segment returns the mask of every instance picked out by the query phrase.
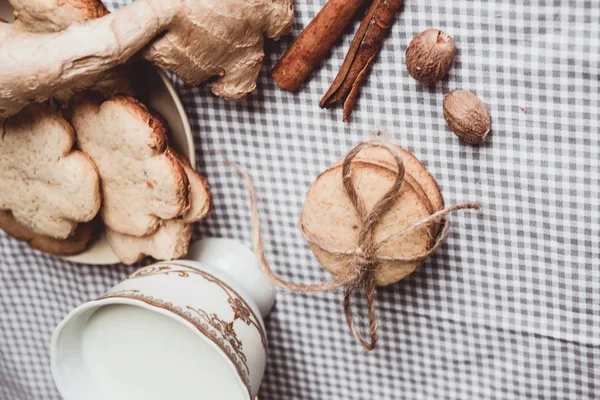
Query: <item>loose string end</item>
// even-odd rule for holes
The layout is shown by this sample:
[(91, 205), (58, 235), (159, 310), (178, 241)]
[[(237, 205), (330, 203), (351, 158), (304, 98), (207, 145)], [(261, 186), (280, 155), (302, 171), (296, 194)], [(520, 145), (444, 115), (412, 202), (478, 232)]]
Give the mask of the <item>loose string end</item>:
[(305, 285), (303, 284), (297, 284), (285, 281), (278, 277), (273, 271), (266, 257), (259, 213), (258, 212), (258, 203), (255, 186), (252, 178), (248, 172), (237, 163), (229, 159), (223, 152), (222, 155), (226, 164), (234, 167), (239, 175), (245, 179), (250, 200), (251, 214), (252, 237), (253, 247), (258, 264), (272, 284), (280, 288), (302, 293), (324, 291), (331, 291), (343, 287), (355, 280), (351, 275), (336, 277), (323, 283)]

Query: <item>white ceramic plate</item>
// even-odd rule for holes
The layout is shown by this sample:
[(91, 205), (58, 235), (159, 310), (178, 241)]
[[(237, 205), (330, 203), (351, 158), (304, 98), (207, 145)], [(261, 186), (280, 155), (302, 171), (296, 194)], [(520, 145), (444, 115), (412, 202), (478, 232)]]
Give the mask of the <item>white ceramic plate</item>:
[[(135, 66), (135, 72), (132, 76), (136, 90), (137, 98), (149, 108), (162, 114), (168, 123), (169, 127), (169, 143), (177, 151), (188, 158), (193, 166), (195, 166), (195, 152), (193, 139), (188, 119), (180, 100), (177, 94), (166, 75), (161, 71), (146, 63), (138, 62)], [(101, 265), (119, 263), (119, 260), (113, 252), (110, 247), (104, 233), (100, 233), (98, 238), (88, 250), (77, 255), (63, 258), (72, 262)], [(0, 18), (9, 21), (14, 20), (12, 13), (13, 9), (7, 0), (0, 0)]]

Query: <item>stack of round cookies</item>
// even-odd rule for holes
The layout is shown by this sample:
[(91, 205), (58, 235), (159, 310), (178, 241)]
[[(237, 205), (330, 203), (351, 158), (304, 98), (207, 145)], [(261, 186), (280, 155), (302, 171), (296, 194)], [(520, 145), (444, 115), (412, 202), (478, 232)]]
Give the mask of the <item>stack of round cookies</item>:
[[(400, 232), (409, 228), (417, 222), (444, 208), (444, 201), (439, 187), (435, 179), (421, 162), (410, 152), (402, 148), (395, 146), (404, 166), (404, 181), (390, 208), (383, 214), (373, 230), (372, 239), (375, 244), (387, 241), (377, 250), (375, 255), (379, 261), (376, 273), (376, 284), (382, 286), (397, 282), (412, 272), (419, 266), (421, 262), (404, 262), (396, 259), (417, 257), (425, 253), (434, 245), (440, 230), (440, 223), (431, 223), (415, 229), (406, 234), (398, 236)], [(343, 187), (342, 171), (343, 161), (342, 159), (320, 175), (313, 184), (307, 196), (300, 220), (300, 227), (308, 241), (311, 249), (321, 264), (330, 272), (339, 276), (345, 275), (351, 260), (356, 254), (361, 221), (355, 208)], [(351, 175), (353, 184), (359, 197), (364, 203), (367, 212), (371, 211), (393, 185), (398, 174), (398, 165), (393, 155), (386, 148), (370, 147), (360, 151), (351, 163)]]

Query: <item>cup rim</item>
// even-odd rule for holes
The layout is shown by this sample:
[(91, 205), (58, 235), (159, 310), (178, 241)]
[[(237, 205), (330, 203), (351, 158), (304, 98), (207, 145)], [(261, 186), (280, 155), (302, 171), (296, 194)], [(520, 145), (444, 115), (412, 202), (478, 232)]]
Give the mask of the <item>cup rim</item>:
[(174, 307), (168, 302), (160, 301), (149, 296), (144, 300), (137, 298), (112, 296), (90, 301), (83, 304), (72, 310), (60, 323), (55, 330), (52, 336), (50, 345), (51, 365), (51, 372), (55, 383), (60, 393), (64, 396), (65, 392), (65, 386), (59, 376), (58, 372), (60, 368), (58, 364), (59, 345), (61, 336), (65, 327), (84, 312), (93, 310), (96, 312), (103, 307), (110, 305), (128, 305), (141, 308), (170, 318), (190, 330), (219, 354), (226, 364), (228, 369), (233, 375), (239, 387), (246, 395), (248, 400), (252, 400), (251, 388), (244, 383), (233, 361), (227, 354), (223, 347), (213, 340), (207, 334), (203, 333), (203, 328), (199, 325), (193, 323)]

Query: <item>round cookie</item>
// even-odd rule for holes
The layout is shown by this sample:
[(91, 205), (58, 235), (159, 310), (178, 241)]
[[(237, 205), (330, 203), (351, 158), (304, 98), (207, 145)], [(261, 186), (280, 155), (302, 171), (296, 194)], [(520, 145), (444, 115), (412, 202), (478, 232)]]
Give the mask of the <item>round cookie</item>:
[(113, 251), (124, 264), (131, 264), (141, 261), (145, 256), (150, 256), (157, 260), (171, 260), (180, 258), (187, 254), (193, 228), (193, 224), (206, 216), (212, 207), (212, 199), (206, 179), (197, 173), (186, 158), (172, 150), (173, 154), (181, 164), (186, 173), (189, 183), (190, 207), (184, 215), (175, 219), (163, 221), (158, 229), (150, 235), (142, 237), (137, 237), (123, 234), (107, 228), (106, 235)]
[[(410, 152), (399, 146), (395, 146), (399, 150), (405, 169), (405, 173), (410, 175), (418, 182), (429, 199), (435, 211), (443, 210), (445, 203), (441, 191), (437, 182), (421, 161)], [(357, 155), (356, 160), (366, 161), (387, 167), (393, 171), (397, 171), (397, 167), (395, 162), (389, 152), (380, 148), (366, 148)]]
[(190, 208), (189, 191), (189, 181), (183, 167), (167, 145), (166, 127), (142, 104), (130, 96), (118, 95), (103, 101), (92, 94), (87, 93), (74, 96), (70, 102), (68, 112), (76, 134), (79, 146), (97, 165), (101, 179), (103, 199), (101, 210), (102, 218), (106, 227), (126, 235), (141, 237), (149, 235), (158, 229), (162, 221), (182, 216)]
[(101, 203), (100, 180), (95, 163), (84, 153), (74, 149), (75, 138), (72, 126), (59, 114), (43, 104), (31, 104), (14, 116), (7, 119), (0, 126), (0, 210), (10, 211), (18, 222), (37, 234), (58, 239), (66, 239), (71, 235), (79, 223), (91, 221), (96, 215)]
[(4, 230), (7, 234), (18, 240), (27, 242), (30, 247), (46, 253), (61, 256), (65, 256), (74, 255), (83, 252), (92, 242), (95, 239), (96, 225), (98, 225), (95, 221), (79, 224), (72, 235), (65, 239), (57, 239), (37, 234), (18, 222), (14, 217), (11, 212), (5, 211), (0, 211), (0, 229)]
[[(337, 275), (344, 275), (348, 263), (355, 253), (360, 223), (358, 216), (343, 187), (342, 180), (342, 165), (338, 163), (317, 177), (308, 193), (300, 219), (300, 227), (308, 241), (311, 249), (321, 264), (330, 272)], [(382, 216), (382, 220), (373, 230), (373, 240), (377, 243), (409, 227), (418, 220), (425, 218), (431, 214), (431, 206), (423, 195), (411, 185), (411, 179), (406, 179), (391, 208)], [(369, 212), (390, 188), (395, 180), (396, 174), (387, 167), (355, 159), (352, 163), (352, 177), (355, 187)], [(383, 258), (400, 257), (409, 258), (426, 252), (432, 245), (431, 234), (427, 226), (423, 226), (400, 238), (389, 241), (377, 251), (377, 256)], [(419, 266), (420, 262), (408, 263), (393, 261), (384, 261), (376, 276), (376, 283), (381, 286), (399, 281)]]

